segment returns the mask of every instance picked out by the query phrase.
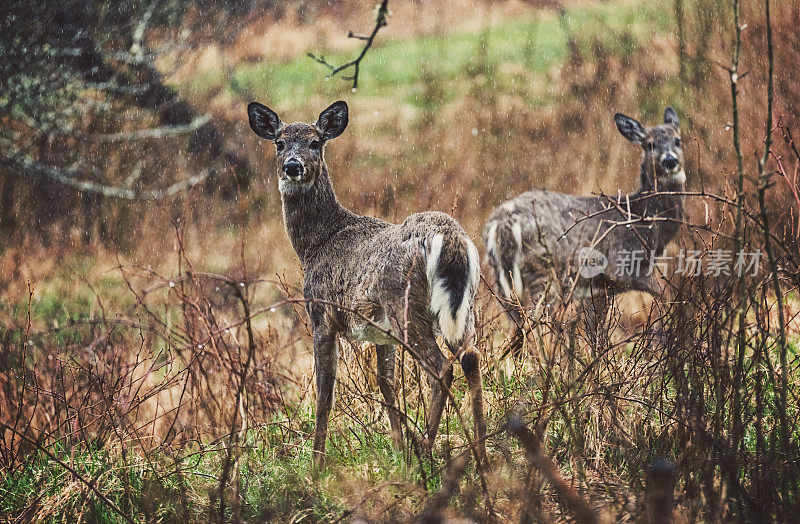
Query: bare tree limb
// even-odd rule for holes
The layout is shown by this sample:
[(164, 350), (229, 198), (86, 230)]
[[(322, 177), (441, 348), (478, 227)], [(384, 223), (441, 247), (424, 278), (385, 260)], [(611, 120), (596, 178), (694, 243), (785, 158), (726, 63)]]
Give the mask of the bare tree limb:
[(0, 163), (19, 170), (31, 175), (50, 179), (82, 191), (98, 194), (103, 196), (131, 200), (160, 200), (189, 189), (206, 179), (211, 171), (207, 168), (186, 179), (163, 188), (148, 190), (144, 190), (106, 185), (87, 180), (74, 178), (81, 175), (77, 170), (70, 168), (63, 170), (36, 162), (26, 156), (0, 157)]
[(311, 53), (307, 53), (308, 57), (327, 67), (330, 71), (326, 78), (331, 78), (339, 73), (353, 67), (353, 75), (343, 77), (344, 79), (353, 81), (352, 89), (356, 90), (358, 86), (358, 80), (361, 62), (372, 45), (376, 36), (380, 29), (387, 25), (388, 7), (388, 0), (383, 0), (377, 9), (375, 25), (370, 35), (366, 36), (356, 35), (352, 31), (348, 31), (348, 37), (355, 39), (364, 40), (366, 43), (357, 57), (353, 60), (339, 66), (335, 66), (331, 64), (322, 56), (318, 56)]
[(133, 42), (130, 49), (131, 54), (135, 56), (140, 57), (144, 50), (142, 43), (145, 31), (148, 25), (159, 0), (152, 0), (148, 8), (142, 16), (133, 33)]
[(104, 134), (79, 134), (75, 135), (85, 138), (104, 143), (148, 139), (157, 139), (173, 137), (193, 132), (207, 124), (211, 119), (210, 113), (194, 118), (190, 123), (164, 126), (155, 128), (145, 129), (128, 132), (123, 132)]

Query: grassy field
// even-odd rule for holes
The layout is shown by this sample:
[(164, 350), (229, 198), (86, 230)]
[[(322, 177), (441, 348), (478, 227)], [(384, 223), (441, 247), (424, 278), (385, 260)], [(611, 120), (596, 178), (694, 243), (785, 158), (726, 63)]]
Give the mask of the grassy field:
[[(514, 19), (485, 24), (479, 31), (466, 30), (405, 40), (389, 40), (376, 43), (361, 71), (358, 100), (367, 105), (371, 99), (386, 99), (414, 114), (451, 103), (475, 89), (475, 76), (486, 76), (487, 87), (498, 93), (518, 94), (524, 102), (534, 107), (558, 102), (558, 95), (548, 84), (549, 75), (563, 64), (568, 55), (568, 38), (574, 38), (581, 52), (589, 56), (597, 45), (605, 52), (624, 57), (664, 35), (670, 23), (670, 15), (655, 3), (617, 2), (567, 8), (562, 15), (552, 11), (536, 12)], [(340, 98), (347, 82), (339, 78), (328, 79), (325, 67), (313, 62), (305, 55), (290, 60), (240, 64), (200, 73), (182, 84), (182, 89), (197, 96), (224, 90), (235, 96), (266, 101), (278, 108), (301, 109), (311, 100)], [(352, 58), (352, 52), (328, 54), (316, 49), (308, 50), (334, 64), (344, 63)], [(435, 98), (431, 100), (430, 85), (435, 85)]]
[[(524, 92), (527, 104), (540, 105), (553, 98), (544, 85), (549, 71), (563, 63), (568, 54), (567, 37), (571, 34), (578, 38), (583, 52), (590, 52), (590, 44), (597, 41), (610, 52), (624, 56), (665, 32), (670, 21), (669, 14), (655, 4), (622, 2), (569, 8), (562, 16), (552, 12), (487, 25), (480, 31), (465, 31), (417, 38), (409, 41), (390, 40), (376, 44), (360, 75), (360, 98), (386, 98), (417, 109), (425, 107), (424, 82), (441, 83), (443, 101), (447, 102), (464, 95), (470, 87), (469, 77), (482, 73), (481, 65), (491, 70), (492, 87), (501, 91)], [(279, 107), (300, 107), (314, 97), (333, 98), (341, 93), (341, 79), (326, 79), (324, 67), (312, 63), (308, 57), (303, 56), (284, 63), (242, 64), (230, 72), (218, 71), (201, 75), (188, 83), (187, 89), (200, 92), (223, 85), (234, 93), (268, 101)], [(351, 59), (351, 54), (338, 53), (325, 58), (334, 65)], [(316, 54), (326, 56), (321, 50), (310, 50)]]

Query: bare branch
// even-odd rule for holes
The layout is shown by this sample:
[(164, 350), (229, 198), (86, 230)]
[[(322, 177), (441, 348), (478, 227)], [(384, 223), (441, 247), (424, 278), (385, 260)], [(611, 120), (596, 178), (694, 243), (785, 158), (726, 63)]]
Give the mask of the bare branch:
[(148, 190), (143, 190), (105, 185), (87, 180), (74, 178), (81, 175), (73, 167), (63, 170), (36, 162), (26, 156), (13, 156), (0, 159), (0, 163), (4, 164), (34, 176), (47, 178), (82, 191), (98, 194), (109, 197), (131, 200), (160, 200), (189, 189), (206, 179), (211, 172), (208, 168), (186, 179), (163, 188)]
[(425, 523), (444, 522), (443, 512), (447, 509), (450, 500), (457, 490), (459, 479), (465, 472), (469, 457), (468, 453), (462, 453), (449, 463), (441, 488), (435, 493), (429, 497), (425, 504), (423, 511), (419, 517), (419, 521)]
[(350, 76), (344, 76), (345, 79), (353, 81), (352, 89), (356, 90), (358, 86), (358, 80), (361, 62), (372, 45), (376, 36), (380, 29), (387, 25), (388, 5), (388, 0), (383, 0), (378, 7), (375, 21), (375, 25), (370, 35), (366, 36), (356, 35), (352, 31), (348, 31), (348, 37), (355, 39), (364, 40), (366, 43), (357, 57), (353, 60), (339, 66), (335, 66), (327, 61), (322, 55), (318, 56), (311, 53), (307, 53), (308, 57), (327, 67), (330, 71), (326, 78), (331, 78), (339, 73), (353, 67), (353, 74)]
[[(764, 151), (757, 163), (759, 182), (757, 193), (760, 213), (764, 227), (764, 244), (772, 277), (773, 290), (777, 299), (779, 354), (781, 369), (781, 380), (778, 398), (776, 403), (780, 422), (783, 449), (786, 453), (790, 453), (791, 439), (787, 417), (787, 402), (788, 372), (786, 326), (784, 315), (783, 295), (779, 277), (778, 266), (770, 236), (769, 215), (766, 199), (766, 192), (770, 184), (771, 174), (764, 168), (771, 152), (773, 121), (772, 115), (774, 99), (774, 55), (770, 8), (770, 0), (764, 0), (765, 8), (768, 67), (766, 133)], [(794, 185), (792, 189), (796, 196)], [(780, 160), (776, 158), (779, 164)]]
[(153, 0), (141, 18), (136, 28), (133, 33), (133, 44), (131, 45), (130, 52), (136, 56), (142, 55), (144, 50), (142, 43), (145, 31), (159, 0)]
[(195, 118), (188, 124), (183, 124), (173, 125), (127, 132), (122, 132), (106, 134), (81, 134), (75, 135), (85, 138), (104, 143), (147, 139), (156, 139), (173, 137), (192, 132), (206, 125), (211, 119), (211, 114), (206, 114)]

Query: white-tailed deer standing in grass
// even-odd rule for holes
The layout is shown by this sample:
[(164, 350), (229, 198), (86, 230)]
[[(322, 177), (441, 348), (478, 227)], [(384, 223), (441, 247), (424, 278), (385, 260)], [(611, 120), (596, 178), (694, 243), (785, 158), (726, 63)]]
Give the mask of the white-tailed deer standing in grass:
[[(506, 310), (516, 327), (512, 347), (517, 350), (523, 342), (523, 316), (530, 305), (552, 303), (554, 297), (562, 299), (572, 296), (580, 301), (586, 316), (589, 339), (595, 343), (600, 333), (596, 332), (615, 294), (629, 290), (637, 290), (656, 294), (658, 288), (653, 278), (651, 265), (656, 257), (662, 256), (666, 246), (678, 233), (684, 214), (683, 195), (686, 181), (678, 116), (672, 108), (665, 109), (663, 125), (645, 127), (632, 118), (617, 113), (614, 118), (619, 131), (628, 140), (643, 147), (643, 155), (640, 172), (640, 188), (630, 195), (585, 197), (546, 191), (530, 191), (502, 204), (492, 213), (485, 226), (483, 237), (488, 265), (492, 268), (499, 294)], [(621, 272), (618, 262), (632, 252), (640, 253), (643, 260)]]
[(376, 343), (378, 385), (386, 403), (392, 436), (398, 448), (403, 446), (402, 421), (395, 397), (395, 345), (402, 340), (429, 373), (430, 399), (425, 440), (432, 447), (453, 378), (453, 366), (440, 349), (435, 336), (441, 335), (450, 351), (459, 358), (468, 383), (474, 419), (477, 453), (485, 460), (485, 423), (479, 355), (474, 346), (474, 301), (479, 279), (479, 259), (476, 247), (459, 224), (443, 212), (414, 213), (400, 225), (352, 213), (337, 201), (323, 156), (326, 142), (340, 135), (348, 124), (348, 105), (340, 100), (323, 111), (314, 125), (303, 123), (284, 124), (272, 109), (255, 102), (248, 105), (249, 122), (255, 134), (276, 144), (278, 181), (286, 230), (304, 270), (304, 293), (313, 330), (316, 379), (316, 425), (313, 448), (316, 463), (324, 457), (329, 416), (332, 406), (338, 356), (338, 336)]

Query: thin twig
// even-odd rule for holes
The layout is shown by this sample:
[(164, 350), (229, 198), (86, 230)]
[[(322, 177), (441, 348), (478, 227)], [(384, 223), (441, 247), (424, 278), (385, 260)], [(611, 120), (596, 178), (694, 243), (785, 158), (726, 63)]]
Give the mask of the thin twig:
[(777, 403), (777, 409), (780, 423), (784, 453), (790, 453), (790, 435), (787, 417), (787, 399), (788, 377), (786, 326), (778, 267), (769, 233), (769, 216), (766, 204), (766, 191), (770, 183), (770, 175), (765, 168), (771, 149), (773, 124), (772, 116), (774, 96), (774, 58), (770, 9), (770, 0), (765, 0), (765, 9), (768, 67), (767, 102), (766, 133), (764, 152), (758, 162), (759, 185), (758, 190), (758, 199), (761, 218), (764, 225), (764, 239), (765, 249), (771, 273), (771, 281), (777, 302), (779, 354), (781, 366), (781, 381)]
[(387, 25), (388, 7), (388, 0), (383, 0), (377, 9), (375, 25), (370, 35), (366, 36), (355, 35), (352, 31), (348, 31), (348, 37), (355, 39), (364, 40), (366, 43), (357, 57), (353, 60), (339, 66), (335, 66), (327, 61), (323, 56), (318, 56), (312, 53), (307, 53), (308, 57), (327, 67), (331, 71), (325, 78), (331, 78), (339, 73), (353, 67), (353, 75), (344, 77), (344, 79), (353, 81), (352, 88), (354, 92), (357, 88), (361, 62), (372, 45), (379, 30)]

